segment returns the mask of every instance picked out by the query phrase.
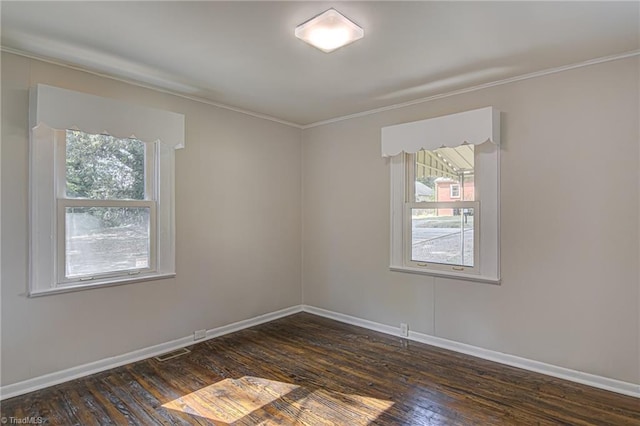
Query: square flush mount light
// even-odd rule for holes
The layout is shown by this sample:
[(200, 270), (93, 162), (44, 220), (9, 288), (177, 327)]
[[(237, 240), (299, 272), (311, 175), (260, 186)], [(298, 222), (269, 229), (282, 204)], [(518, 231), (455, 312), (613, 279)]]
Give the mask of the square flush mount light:
[(364, 37), (364, 30), (346, 17), (334, 9), (330, 9), (296, 27), (295, 32), (296, 37), (327, 53), (331, 52)]

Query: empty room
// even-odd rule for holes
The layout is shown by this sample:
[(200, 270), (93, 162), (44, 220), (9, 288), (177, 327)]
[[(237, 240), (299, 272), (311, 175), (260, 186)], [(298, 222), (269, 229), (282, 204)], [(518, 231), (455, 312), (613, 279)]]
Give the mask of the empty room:
[(640, 425), (640, 1), (499, 2), (371, 1), (351, 2), (267, 1), (1, 1), (1, 146), (0, 421), (4, 424), (97, 425)]

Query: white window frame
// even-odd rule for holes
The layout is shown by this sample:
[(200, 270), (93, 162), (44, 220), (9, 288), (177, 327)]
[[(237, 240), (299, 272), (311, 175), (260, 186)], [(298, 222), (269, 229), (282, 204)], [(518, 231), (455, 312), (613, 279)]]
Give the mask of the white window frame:
[[(175, 277), (175, 150), (184, 147), (184, 115), (152, 109), (114, 100), (38, 84), (31, 92), (30, 109), (30, 202), (29, 275), (27, 296), (31, 297)], [(150, 209), (150, 262), (147, 268), (84, 276), (67, 279), (65, 275), (65, 207), (146, 207)], [(133, 137), (145, 143), (145, 200), (94, 200), (66, 198), (66, 128), (93, 134), (104, 133), (119, 138)]]
[[(495, 284), (500, 283), (500, 158), (499, 135), (499, 111), (490, 108), (458, 114), (434, 119), (383, 128), (383, 155), (390, 158), (391, 189), (390, 270), (448, 278)], [(424, 262), (415, 262), (411, 260), (411, 207), (432, 208), (436, 203), (426, 202), (415, 203), (411, 196), (414, 183), (412, 154), (422, 149), (434, 150), (441, 146), (437, 142), (445, 140), (448, 135), (465, 128), (470, 129), (471, 135), (454, 135), (446, 146), (453, 147), (469, 141), (473, 142), (475, 146), (474, 188), (475, 198), (473, 202), (456, 201), (437, 203), (457, 208), (474, 207), (474, 257), (474, 264), (473, 268), (439, 264)], [(486, 126), (488, 137), (475, 131), (478, 127), (484, 127), (485, 117), (480, 116), (479, 121), (482, 126), (466, 125), (466, 119), (476, 112), (483, 112), (490, 123)], [(431, 134), (442, 136), (429, 146), (429, 138)], [(439, 118), (445, 118), (445, 126), (440, 126)], [(447, 126), (454, 130), (449, 133)]]
[[(66, 130), (54, 130), (54, 136), (56, 147), (55, 152), (57, 165), (54, 179), (56, 183), (57, 201), (57, 209), (55, 219), (57, 226), (57, 245), (56, 250), (57, 266), (57, 286), (62, 287), (86, 283), (90, 281), (96, 283), (108, 282), (114, 279), (154, 273), (156, 272), (157, 256), (158, 251), (157, 244), (158, 227), (156, 218), (157, 204), (157, 172), (156, 143), (147, 143), (139, 141), (145, 145), (145, 170), (144, 177), (145, 181), (144, 200), (125, 200), (111, 199), (103, 200), (68, 198), (66, 192)], [(149, 235), (149, 263), (147, 267), (93, 274), (88, 274), (70, 278), (66, 277), (66, 215), (64, 210), (68, 207), (139, 207), (148, 208), (150, 212)]]
[[(478, 274), (480, 269), (479, 266), (480, 229), (479, 225), (480, 219), (480, 201), (433, 201), (419, 202), (415, 201), (415, 166), (416, 154), (405, 153), (405, 175), (405, 187), (406, 187), (404, 204), (403, 229), (403, 243), (404, 249), (403, 254), (404, 262), (408, 267), (419, 268), (426, 268), (430, 270), (444, 271), (448, 271), (456, 273), (469, 273)], [(412, 234), (412, 209), (441, 209), (439, 208), (457, 209), (474, 208), (474, 221), (473, 225), (474, 235), (473, 258), (473, 266), (420, 261), (416, 261), (412, 259), (412, 247), (413, 243)], [(461, 220), (465, 217), (462, 213)]]
[[(480, 213), (479, 202), (466, 201), (468, 202), (421, 202), (415, 203), (409, 202), (405, 203), (405, 219), (403, 226), (405, 232), (403, 236), (404, 242), (404, 256), (407, 266), (418, 268), (426, 268), (432, 270), (457, 272), (472, 273), (479, 274), (479, 250), (480, 232), (478, 224)], [(439, 208), (473, 208), (475, 217), (473, 226), (474, 234), (473, 261), (473, 266), (439, 263), (435, 262), (417, 261), (412, 259), (412, 222), (411, 209), (437, 209)]]
[[(460, 184), (456, 183), (452, 183), (450, 186), (450, 198), (453, 199), (457, 199), (461, 198), (460, 191)], [(457, 190), (457, 195), (454, 195), (454, 187), (456, 192)]]

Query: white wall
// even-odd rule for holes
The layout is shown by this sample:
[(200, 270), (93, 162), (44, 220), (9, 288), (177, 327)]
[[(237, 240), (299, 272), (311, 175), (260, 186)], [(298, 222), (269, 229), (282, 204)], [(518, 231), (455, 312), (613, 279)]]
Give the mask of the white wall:
[[(303, 290), (305, 304), (397, 327), (402, 321), (419, 332), (585, 372), (640, 384), (639, 260), (639, 59), (633, 58), (577, 69), (308, 129), (303, 134)], [(468, 110), (491, 105), (503, 111), (502, 121), (501, 202), (502, 282), (500, 286), (435, 278), (389, 271), (389, 164), (380, 155), (380, 127)]]
[[(2, 385), (9, 384), (187, 336), (197, 329), (208, 329), (301, 304), (301, 205), (300, 130), (287, 126), (85, 73), (9, 54), (2, 53), (2, 280), (1, 284), (2, 364)], [(25, 297), (27, 268), (28, 120), (28, 87), (39, 82), (186, 114), (186, 148), (176, 152), (177, 278), (30, 299)]]

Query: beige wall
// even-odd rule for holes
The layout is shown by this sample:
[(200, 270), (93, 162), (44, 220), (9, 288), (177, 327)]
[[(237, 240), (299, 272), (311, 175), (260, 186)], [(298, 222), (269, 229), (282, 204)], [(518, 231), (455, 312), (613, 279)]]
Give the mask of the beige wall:
[[(1, 286), (2, 328), (2, 386), (187, 336), (197, 329), (208, 329), (301, 304), (301, 205), (300, 130), (268, 121), (38, 61), (2, 53), (2, 282)], [(27, 266), (28, 87), (37, 83), (45, 83), (186, 114), (186, 148), (176, 152), (177, 278), (30, 299), (25, 297)]]
[[(635, 58), (591, 66), (308, 129), (303, 132), (303, 291), (306, 304), (398, 327), (402, 321), (419, 332), (619, 380), (640, 383), (639, 260), (639, 60)], [(389, 271), (389, 163), (380, 156), (380, 127), (483, 107), (489, 104), (503, 111), (502, 119), (501, 200), (502, 282), (500, 286), (451, 280)], [(619, 183), (612, 192), (610, 182)]]
[[(186, 336), (197, 329), (211, 328), (302, 303), (394, 326), (406, 322), (415, 331), (625, 381), (640, 383), (640, 283), (638, 267), (640, 234), (639, 60), (629, 59), (583, 68), (304, 130), (297, 129), (104, 78), (9, 54), (2, 54), (2, 230), (1, 322), (2, 328), (2, 386)], [(25, 298), (27, 259), (28, 86), (45, 83), (185, 113), (187, 147), (176, 155), (177, 278), (31, 299)], [(486, 106), (492, 105), (503, 111), (502, 192), (502, 286), (478, 284), (389, 271), (389, 165), (380, 155), (380, 127)], [(612, 193), (609, 182), (624, 182)]]

